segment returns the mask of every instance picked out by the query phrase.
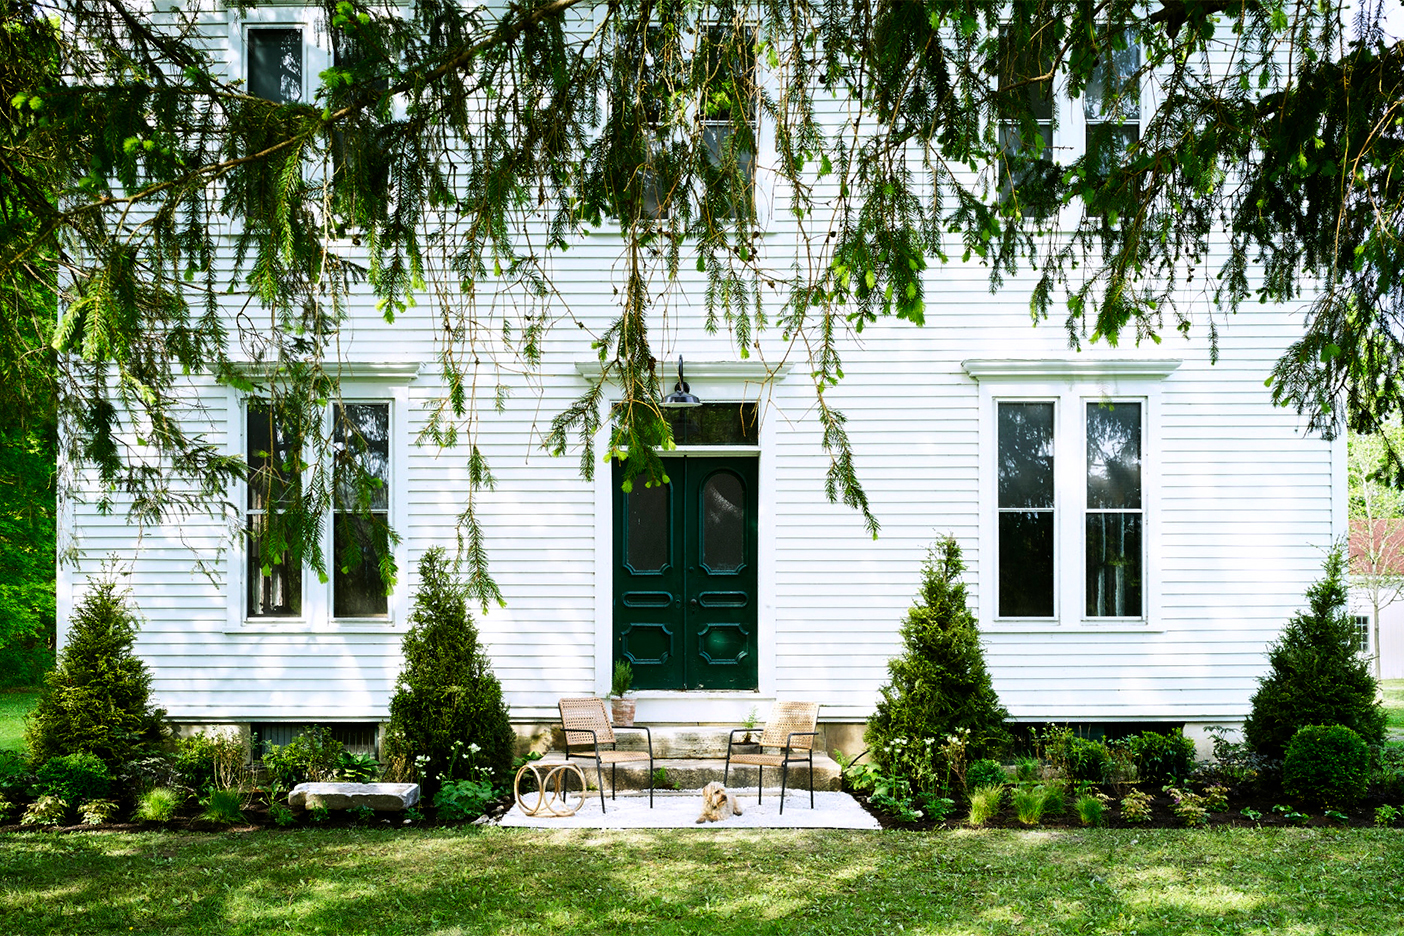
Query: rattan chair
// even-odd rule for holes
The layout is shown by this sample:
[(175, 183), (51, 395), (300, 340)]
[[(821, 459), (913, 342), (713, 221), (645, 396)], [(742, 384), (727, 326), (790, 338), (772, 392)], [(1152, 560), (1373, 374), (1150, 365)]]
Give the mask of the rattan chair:
[[(791, 763), (808, 763), (811, 806), (814, 809), (813, 780), (813, 745), (817, 736), (818, 703), (798, 702), (775, 702), (759, 740), (760, 751), (753, 753), (733, 753), (737, 735), (749, 731), (744, 728), (733, 729), (730, 733), (723, 785), (727, 783), (731, 764), (754, 766), (758, 767), (758, 803), (761, 799), (763, 788), (763, 772), (766, 767), (779, 767), (782, 771), (782, 779), (780, 813), (783, 814), (788, 768)], [(779, 748), (779, 753), (766, 753), (767, 748)]]
[[(599, 783), (602, 813), (605, 809), (602, 770), (603, 764), (610, 764), (612, 771), (611, 799), (615, 797), (617, 786), (617, 767), (618, 763), (648, 762), (650, 808), (653, 808), (653, 759), (650, 730), (646, 727), (616, 728), (610, 723), (603, 699), (591, 698), (559, 699), (559, 708), (565, 741), (567, 763), (573, 757), (595, 761)], [(615, 730), (637, 730), (645, 733), (647, 751), (622, 751), (617, 749)], [(571, 746), (589, 746), (591, 752), (571, 754)]]

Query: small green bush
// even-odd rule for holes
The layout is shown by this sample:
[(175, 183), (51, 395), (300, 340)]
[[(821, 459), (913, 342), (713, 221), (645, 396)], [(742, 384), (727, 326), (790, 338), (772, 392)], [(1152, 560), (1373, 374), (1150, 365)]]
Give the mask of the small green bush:
[(1141, 780), (1158, 786), (1174, 781), (1188, 778), (1194, 763), (1195, 746), (1192, 740), (1184, 736), (1180, 728), (1175, 728), (1164, 735), (1148, 730), (1129, 738), (1127, 742), (1132, 755), (1135, 759), (1138, 773)]
[(0, 750), (0, 795), (18, 797), (26, 793), (33, 785), (35, 777), (26, 758), (20, 751)]
[(1244, 725), (1244, 738), (1256, 752), (1275, 758), (1281, 757), (1298, 730), (1309, 725), (1340, 725), (1350, 728), (1369, 744), (1383, 743), (1386, 716), (1376, 697), (1378, 686), (1367, 660), (1356, 651), (1356, 633), (1349, 614), (1345, 556), (1339, 547), (1326, 558), (1323, 578), (1307, 590), (1308, 608), (1292, 617), (1278, 641), (1269, 648), (1269, 673), (1261, 678)]
[(92, 825), (102, 824), (110, 821), (118, 814), (118, 806), (115, 801), (103, 799), (94, 799), (80, 805), (78, 811), (82, 823)]
[(1286, 794), (1327, 806), (1351, 806), (1365, 796), (1369, 772), (1369, 748), (1361, 737), (1350, 728), (1340, 725), (1318, 726), (1301, 727), (1288, 744), (1283, 766), (1283, 787)]
[(978, 788), (1004, 784), (1008, 779), (1007, 773), (1002, 765), (998, 761), (990, 759), (981, 759), (972, 763), (966, 771), (966, 782), (967, 788), (973, 790)]
[(297, 820), (296, 816), (291, 808), (280, 802), (274, 802), (269, 805), (268, 812), (275, 824), (281, 828), (285, 828), (296, 824)]
[[(396, 775), (421, 781), (427, 793), (437, 789), (438, 783), (478, 776), (477, 767), (486, 768), (489, 781), (501, 785), (509, 784), (516, 739), (498, 681), (469, 611), (464, 585), (451, 573), (442, 548), (428, 550), (419, 563), (420, 584), (410, 618), (411, 626), (401, 642), (404, 662), (390, 706), (390, 721), (386, 734), (386, 753)], [(476, 745), (479, 751), (475, 758), (467, 757), (465, 745)]]
[(381, 767), (378, 761), (372, 756), (368, 754), (343, 751), (338, 768), (337, 775), (339, 781), (344, 782), (364, 783), (376, 781), (381, 773)]
[(236, 789), (212, 789), (203, 802), (204, 809), (200, 818), (216, 823), (228, 825), (243, 821), (242, 804), (242, 794)]
[(27, 808), (20, 821), (22, 825), (61, 825), (67, 817), (68, 805), (61, 798), (51, 795), (42, 795)]
[(1005, 787), (1002, 783), (995, 785), (976, 786), (970, 794), (970, 812), (967, 822), (974, 827), (979, 827), (993, 818), (999, 813), (1004, 795)]
[(1046, 789), (1041, 786), (1021, 786), (1014, 789), (1012, 801), (1018, 821), (1026, 825), (1036, 825), (1041, 821), (1046, 801)]
[(111, 780), (106, 765), (96, 755), (83, 753), (52, 758), (43, 763), (36, 772), (35, 788), (38, 794), (56, 796), (72, 806), (78, 806), (87, 801), (106, 798), (110, 792)]
[(54, 758), (81, 752), (95, 755), (114, 772), (148, 746), (161, 742), (164, 711), (149, 707), (150, 673), (133, 651), (138, 621), (113, 581), (100, 581), (93, 584), (70, 617), (67, 640), (56, 669), (47, 676), (41, 696), (28, 718), (26, 741), (32, 764), (42, 764)]
[(174, 818), (183, 798), (173, 789), (166, 787), (156, 787), (146, 792), (139, 798), (134, 817), (139, 821), (168, 822)]
[(9, 815), (17, 809), (16, 805), (5, 798), (3, 794), (0, 794), (0, 823), (8, 819)]
[(1123, 821), (1134, 824), (1142, 824), (1150, 822), (1152, 818), (1152, 799), (1151, 795), (1142, 791), (1132, 790), (1121, 801), (1120, 808)]
[(246, 771), (247, 753), (243, 742), (238, 736), (199, 733), (178, 739), (176, 745), (175, 764), (180, 783), (193, 793), (199, 794), (214, 788), (228, 788), (238, 785)]
[(1083, 738), (1073, 734), (1068, 734), (1061, 757), (1068, 779), (1075, 781), (1088, 781), (1100, 784), (1106, 780), (1110, 761), (1110, 753), (1104, 741)]
[(488, 781), (476, 780), (460, 780), (443, 783), (435, 795), (433, 803), (441, 820), (452, 821), (479, 818), (496, 797), (492, 786)]
[(344, 745), (332, 738), (329, 729), (319, 726), (310, 726), (286, 745), (270, 745), (262, 760), (272, 780), (283, 787), (290, 788), (304, 782), (329, 782), (337, 779), (342, 768), (344, 756)]

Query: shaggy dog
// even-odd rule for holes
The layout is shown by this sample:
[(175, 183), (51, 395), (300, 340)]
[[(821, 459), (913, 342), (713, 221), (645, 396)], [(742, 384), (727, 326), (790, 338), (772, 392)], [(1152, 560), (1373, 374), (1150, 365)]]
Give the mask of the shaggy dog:
[(733, 815), (741, 815), (743, 810), (735, 795), (730, 792), (719, 782), (714, 781), (707, 784), (702, 791), (703, 804), (697, 823), (723, 820)]

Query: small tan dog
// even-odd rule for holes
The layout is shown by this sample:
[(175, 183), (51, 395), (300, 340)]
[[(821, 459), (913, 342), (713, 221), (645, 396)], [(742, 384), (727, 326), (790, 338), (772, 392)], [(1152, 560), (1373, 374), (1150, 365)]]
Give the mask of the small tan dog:
[(741, 815), (743, 810), (735, 795), (727, 790), (720, 782), (714, 781), (707, 784), (702, 791), (702, 810), (696, 822), (700, 823), (723, 820), (733, 815)]

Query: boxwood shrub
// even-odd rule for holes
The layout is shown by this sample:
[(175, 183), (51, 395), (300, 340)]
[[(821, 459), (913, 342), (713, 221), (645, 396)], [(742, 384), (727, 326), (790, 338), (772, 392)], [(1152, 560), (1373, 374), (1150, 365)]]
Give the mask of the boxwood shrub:
[(1365, 796), (1369, 775), (1370, 757), (1367, 743), (1351, 728), (1339, 725), (1314, 725), (1300, 728), (1288, 744), (1283, 766), (1283, 789), (1287, 794), (1328, 806), (1351, 806)]

